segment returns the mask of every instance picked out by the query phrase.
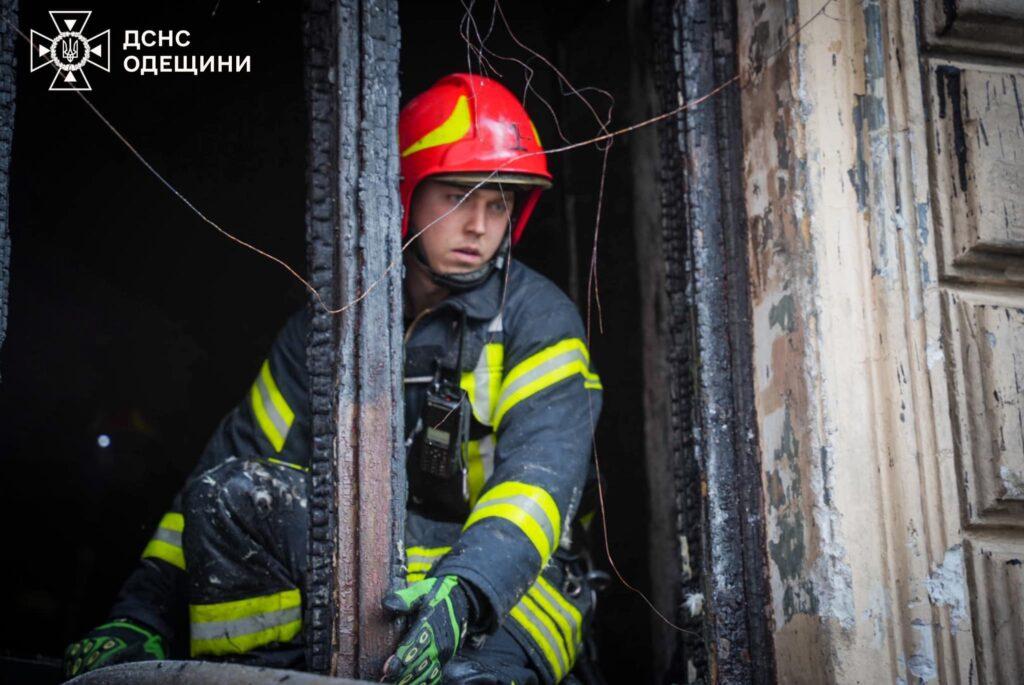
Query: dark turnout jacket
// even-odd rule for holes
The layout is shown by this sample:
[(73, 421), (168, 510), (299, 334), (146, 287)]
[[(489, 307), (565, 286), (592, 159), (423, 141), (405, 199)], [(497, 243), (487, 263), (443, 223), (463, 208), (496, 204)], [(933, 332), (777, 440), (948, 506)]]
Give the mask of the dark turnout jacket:
[[(489, 604), (490, 627), (507, 626), (551, 683), (567, 675), (579, 650), (590, 605), (590, 593), (575, 586), (565, 562), (583, 491), (590, 476), (591, 439), (601, 406), (601, 383), (591, 365), (582, 323), (575, 305), (551, 282), (513, 259), (506, 271), (496, 271), (479, 288), (454, 294), (407, 325), (405, 352), (405, 421), (407, 437), (412, 434), (422, 410), (428, 384), (438, 366), (450, 369), (467, 395), (472, 412), (468, 441), (461, 446), (465, 477), (453, 482), (413, 483), (407, 510), (406, 541), (407, 580), (414, 581), (429, 575), (456, 575), (468, 581)], [(307, 469), (311, 442), (306, 353), (309, 314), (301, 311), (285, 325), (244, 399), (224, 419), (202, 454), (196, 475), (232, 456)], [(174, 617), (188, 602), (184, 590), (188, 564), (181, 546), (181, 532), (187, 524), (178, 497), (144, 550), (142, 562), (125, 585), (111, 614), (136, 619), (169, 636), (173, 633)]]

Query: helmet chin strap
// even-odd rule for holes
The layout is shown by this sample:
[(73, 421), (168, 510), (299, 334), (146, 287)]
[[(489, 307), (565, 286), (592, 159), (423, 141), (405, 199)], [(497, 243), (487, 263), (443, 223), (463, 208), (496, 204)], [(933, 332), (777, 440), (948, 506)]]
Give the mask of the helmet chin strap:
[(421, 244), (418, 240), (414, 243), (413, 250), (416, 259), (432, 278), (433, 282), (448, 289), (453, 292), (464, 292), (478, 287), (484, 283), (493, 271), (504, 269), (509, 246), (509, 237), (507, 232), (505, 238), (493, 257), (481, 267), (471, 272), (444, 274), (437, 272), (430, 267), (423, 253)]

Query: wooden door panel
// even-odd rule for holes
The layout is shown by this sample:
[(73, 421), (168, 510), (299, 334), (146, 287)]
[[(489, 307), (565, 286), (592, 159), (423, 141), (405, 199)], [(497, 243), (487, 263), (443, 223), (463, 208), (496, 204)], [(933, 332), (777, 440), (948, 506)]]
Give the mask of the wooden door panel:
[(978, 677), (981, 683), (1019, 683), (1024, 669), (1024, 607), (1024, 542), (997, 540), (968, 540), (965, 545), (968, 585), (976, 644)]
[(978, 294), (950, 291), (945, 294), (949, 328), (949, 345), (950, 373), (956, 399), (954, 429), (967, 525), (994, 525), (1024, 528), (1024, 359), (1024, 298), (998, 300)]
[(1024, 177), (1024, 69), (974, 65), (965, 62), (938, 60), (929, 65), (932, 123), (931, 147), (935, 167), (934, 193), (944, 276), (964, 280), (1024, 283)]

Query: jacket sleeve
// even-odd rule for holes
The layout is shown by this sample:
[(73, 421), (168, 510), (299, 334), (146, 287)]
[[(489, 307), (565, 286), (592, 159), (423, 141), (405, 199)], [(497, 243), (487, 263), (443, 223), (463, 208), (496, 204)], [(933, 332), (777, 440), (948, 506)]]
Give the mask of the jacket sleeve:
[[(587, 479), (593, 431), (600, 411), (601, 384), (590, 363), (582, 323), (574, 305), (563, 295), (545, 308), (531, 307), (508, 320), (505, 327), (504, 373), (493, 419), (497, 434), (494, 471), (465, 523), (462, 534), (431, 575), (453, 574), (466, 579), (484, 595), (492, 608), (491, 628), (511, 610), (537, 578), (572, 522)], [(545, 298), (527, 298), (535, 303)]]
[[(242, 401), (224, 417), (213, 434), (185, 485), (228, 458), (262, 459), (300, 469), (308, 467), (309, 417), (305, 353), (309, 314), (304, 310), (291, 317), (276, 339), (266, 360), (262, 362), (255, 379)], [(141, 560), (122, 587), (110, 613), (111, 617), (125, 617), (143, 623), (172, 640), (186, 624), (187, 601), (186, 596), (187, 560), (184, 556), (181, 539), (187, 520), (181, 506), (183, 489), (174, 498), (171, 508), (161, 519), (153, 535), (143, 550)]]

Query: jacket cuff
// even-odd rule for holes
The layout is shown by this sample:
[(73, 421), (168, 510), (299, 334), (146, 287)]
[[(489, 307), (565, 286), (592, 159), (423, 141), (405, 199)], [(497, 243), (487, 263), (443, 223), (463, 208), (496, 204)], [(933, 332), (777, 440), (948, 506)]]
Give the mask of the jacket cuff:
[(473, 635), (487, 632), (490, 625), (493, 612), (489, 601), (473, 583), (459, 576), (455, 576), (459, 579), (459, 586), (467, 598), (468, 608), (468, 614), (467, 618), (469, 633)]
[(451, 575), (457, 576), (467, 589), (467, 594), (472, 596), (470, 601), (476, 603), (476, 615), (473, 619), (472, 632), (493, 634), (497, 630), (501, 619), (510, 608), (504, 609), (507, 592), (499, 592), (485, 575), (473, 568), (456, 562), (447, 564), (443, 561), (431, 573), (438, 576)]

